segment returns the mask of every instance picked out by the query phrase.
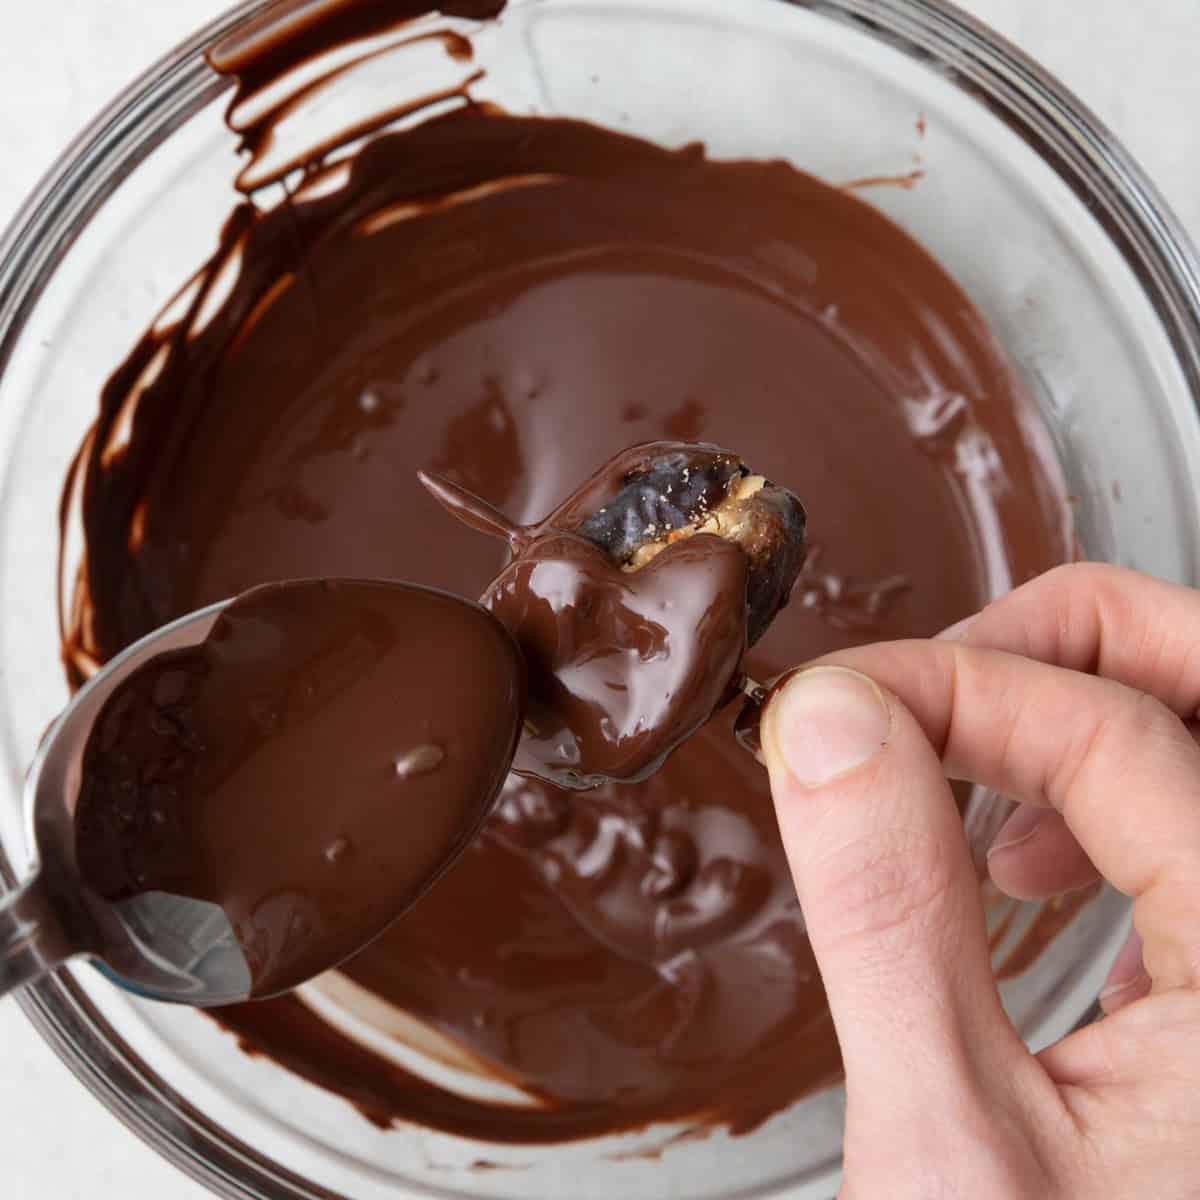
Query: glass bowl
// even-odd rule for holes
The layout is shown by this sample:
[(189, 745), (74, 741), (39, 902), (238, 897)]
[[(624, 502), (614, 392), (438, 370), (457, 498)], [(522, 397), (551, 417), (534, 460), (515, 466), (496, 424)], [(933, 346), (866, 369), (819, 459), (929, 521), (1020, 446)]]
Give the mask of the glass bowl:
[[(487, 77), (480, 92), (514, 110), (578, 116), (674, 145), (702, 139), (715, 157), (783, 157), (832, 182), (922, 174), (914, 187), (878, 186), (864, 194), (940, 258), (980, 308), (1037, 399), (1067, 475), (1084, 554), (1196, 584), (1200, 482), (1200, 270), (1183, 234), (1136, 166), (1090, 114), (1041, 70), (984, 28), (940, 0), (593, 0), (519, 0), (474, 38)], [(0, 246), (0, 685), (0, 874), (10, 886), (32, 858), (20, 802), (22, 776), (42, 731), (68, 695), (58, 661), (56, 504), (70, 458), (93, 416), (102, 382), (157, 311), (209, 252), (232, 199), (233, 141), (221, 120), (228, 85), (205, 66), (204, 47), (266, 2), (252, 0), (204, 30), (134, 84), (74, 143), (26, 205)], [(226, 1197), (401, 1199), (405, 1197), (828, 1197), (836, 1188), (843, 1097), (837, 1088), (806, 1099), (748, 1137), (687, 1141), (647, 1158), (628, 1151), (663, 1143), (662, 1130), (553, 1148), (494, 1148), (411, 1128), (380, 1132), (343, 1103), (263, 1059), (248, 1056), (201, 1014), (136, 1001), (81, 965), (25, 991), (19, 999), (36, 1028), (111, 1110), (184, 1170)], [(1086, 1015), (1128, 920), (1122, 899), (1103, 893), (1029, 971), (1001, 986), (1020, 1032), (1035, 1046), (1058, 1038)], [(479, 1158), (509, 1170), (474, 1170)]]

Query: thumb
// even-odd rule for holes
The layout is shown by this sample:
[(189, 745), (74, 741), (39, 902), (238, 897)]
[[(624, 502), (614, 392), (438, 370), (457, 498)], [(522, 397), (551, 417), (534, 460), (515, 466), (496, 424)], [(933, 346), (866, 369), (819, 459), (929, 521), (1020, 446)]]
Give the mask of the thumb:
[(862, 674), (837, 666), (818, 666), (796, 673), (769, 700), (762, 720), (761, 739), (781, 831), (812, 945), (826, 988), (845, 1063), (850, 1114), (861, 1118), (868, 1109), (894, 1122), (905, 1112), (927, 1119), (957, 1093), (978, 1088), (982, 1055), (993, 1061), (1021, 1046), (1000, 1005), (993, 979), (978, 886), (958, 811), (935, 750), (903, 703)]

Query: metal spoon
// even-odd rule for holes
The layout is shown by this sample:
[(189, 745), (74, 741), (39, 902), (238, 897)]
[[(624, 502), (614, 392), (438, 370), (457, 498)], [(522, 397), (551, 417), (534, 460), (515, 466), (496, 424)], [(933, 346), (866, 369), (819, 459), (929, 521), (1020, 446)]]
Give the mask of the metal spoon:
[[(398, 760), (384, 799), (406, 815), (409, 837), (381, 838), (372, 825), (360, 859), (344, 864), (341, 880), (382, 879), (383, 890), (333, 921), (332, 932), (343, 939), (338, 952), (324, 935), (281, 985), (278, 971), (270, 978), (277, 991), (332, 966), (375, 936), (457, 857), (488, 812), (510, 765), (522, 718), (524, 669), (510, 635), (489, 613), (468, 601), (416, 586), (358, 581), (299, 581), (272, 585), (187, 615), (127, 648), (83, 686), (45, 736), (27, 776), (24, 799), (38, 866), (18, 890), (0, 899), (0, 995), (35, 980), (77, 955), (89, 958), (118, 985), (145, 997), (200, 1006), (223, 1005), (265, 995), (262, 944), (246, 953), (229, 916), (219, 903), (151, 889), (111, 901), (98, 894), (79, 858), (78, 839), (91, 818), (75, 816), (85, 782), (85, 752), (99, 721), (98, 764), (109, 750), (106, 702), (140, 669), (171, 671), (180, 658), (149, 664), (164, 653), (190, 651), (203, 645), (205, 702), (243, 729), (240, 694), (227, 689), (230, 668), (242, 678), (256, 663), (308, 672), (288, 679), (310, 698), (292, 708), (295, 728), (336, 770), (363, 742), (324, 746), (310, 722), (314, 703), (329, 703), (343, 730), (363, 693), (337, 691), (366, 653), (359, 626), (352, 626), (348, 658), (344, 624), (329, 624), (335, 612), (368, 613), (380, 628), (370, 597), (384, 594), (430, 618), (410, 620), (382, 642), (388, 665), (361, 676), (369, 687), (418, 697), (422, 713), (432, 712), (455, 746), (435, 779), (405, 779)], [(374, 821), (380, 804), (353, 809), (357, 797), (329, 796), (324, 774), (307, 777), (292, 790), (273, 776), (251, 773), (251, 785), (232, 789), (239, 815), (254, 805), (266, 785), (301, 830), (329, 811), (352, 821), (356, 812)], [(266, 807), (247, 834), (238, 820), (240, 870), (272, 881), (282, 862), (275, 808)], [(278, 649), (287, 643), (284, 625), (264, 624), (263, 599), (319, 623), (305, 626), (307, 656), (294, 660)], [(443, 613), (451, 626), (471, 629), (471, 661), (436, 673), (444, 651), (432, 629)], [(482, 723), (490, 732), (486, 740), (461, 727), (463, 705), (484, 692), (493, 697)], [(318, 853), (314, 887), (340, 889), (349, 884), (335, 881)], [(114, 729), (128, 728), (127, 691), (113, 714)], [(455, 815), (432, 825), (419, 824), (429, 812)], [(182, 844), (192, 857), (205, 851), (189, 835)], [(244, 738), (233, 745), (236, 762), (263, 762), (242, 758)], [(143, 760), (134, 754), (133, 779), (142, 779)], [(325, 700), (311, 700), (315, 684), (326, 685)], [(308, 796), (308, 817), (291, 807)], [(386, 728), (406, 729), (399, 714)], [(274, 725), (262, 745), (276, 746)], [(218, 771), (219, 788), (232, 778)]]
[(83, 753), (95, 721), (110, 696), (125, 679), (157, 654), (202, 644), (228, 602), (221, 602), (187, 615), (141, 639), (118, 655), (82, 687), (45, 735), (25, 781), (24, 804), (38, 863), (32, 876), (0, 902), (0, 995), (37, 979), (75, 956), (89, 956), (113, 981), (143, 996), (192, 1004), (217, 1005), (244, 999), (250, 992), (251, 972), (228, 920), (219, 905), (151, 892), (118, 904), (109, 903), (81, 884), (76, 862), (74, 803), (80, 787)]

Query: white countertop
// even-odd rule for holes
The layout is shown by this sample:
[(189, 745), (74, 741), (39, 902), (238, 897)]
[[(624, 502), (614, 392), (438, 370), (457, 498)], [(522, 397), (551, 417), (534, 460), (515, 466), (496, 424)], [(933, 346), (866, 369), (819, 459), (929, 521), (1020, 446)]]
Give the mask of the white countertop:
[[(965, 8), (992, 24), (1063, 79), (1107, 122), (1157, 183), (1193, 235), (1200, 242), (1200, 79), (1194, 59), (1200, 20), (1198, 0), (1156, 0), (1137, 6), (1126, 0), (958, 0)], [(0, 47), (0, 222), (3, 226), (61, 148), (119, 89), (163, 52), (226, 6), (221, 0), (38, 0), (32, 3), (5, 0), (6, 28)], [(30, 1028), (14, 1001), (0, 1000), (0, 1194), (10, 1200), (203, 1200), (209, 1193), (190, 1182), (118, 1124), (74, 1079)]]

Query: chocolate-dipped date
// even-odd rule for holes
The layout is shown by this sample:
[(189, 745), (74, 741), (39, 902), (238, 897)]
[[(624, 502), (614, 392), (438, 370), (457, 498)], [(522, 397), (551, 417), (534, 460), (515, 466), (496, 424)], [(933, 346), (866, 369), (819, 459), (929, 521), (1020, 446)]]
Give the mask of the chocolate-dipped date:
[(515, 557), (483, 594), (482, 601), (512, 633), (528, 665), (530, 700), (514, 770), (570, 788), (587, 789), (610, 781), (637, 782), (652, 773), (727, 700), (742, 657), (786, 601), (803, 560), (805, 515), (798, 499), (750, 471), (738, 456), (713, 446), (658, 443), (620, 454), (539, 525), (518, 527), (488, 504), (444, 479), (421, 475), (429, 491), (465, 524), (506, 539)]

